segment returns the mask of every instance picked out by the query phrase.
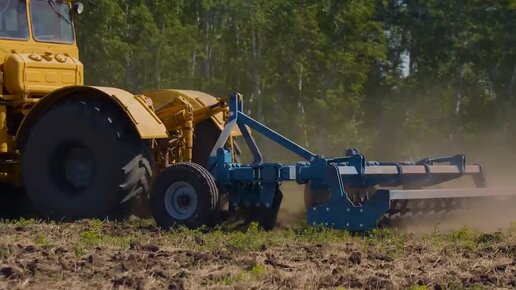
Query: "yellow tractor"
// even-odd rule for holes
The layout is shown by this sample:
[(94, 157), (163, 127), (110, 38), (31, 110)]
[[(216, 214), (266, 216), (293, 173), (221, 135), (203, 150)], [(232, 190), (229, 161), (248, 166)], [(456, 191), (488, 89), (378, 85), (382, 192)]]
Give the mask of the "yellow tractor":
[[(125, 217), (138, 200), (147, 200), (153, 174), (173, 163), (194, 161), (199, 164), (207, 164), (208, 157), (224, 126), (227, 110), (223, 102), (212, 96), (196, 91), (174, 90), (159, 90), (136, 95), (116, 88), (86, 86), (83, 82), (83, 66), (80, 61), (73, 24), (74, 17), (82, 12), (84, 5), (68, 0), (1, 0), (0, 6), (0, 176), (2, 184), (24, 189), (34, 209), (45, 218), (72, 219), (94, 217)], [(1, 194), (13, 194), (17, 191), (10, 190)], [(226, 146), (232, 146), (231, 137)]]
[[(386, 162), (370, 161), (356, 149), (347, 149), (345, 156), (330, 158), (313, 153), (245, 114), (241, 95), (234, 93), (223, 100), (197, 91), (175, 90), (158, 90), (135, 95), (117, 88), (85, 86), (83, 82), (83, 67), (80, 61), (73, 26), (73, 18), (83, 11), (82, 4), (68, 0), (0, 0), (0, 194), (14, 195), (19, 191), (6, 188), (23, 188), (30, 201), (20, 204), (26, 209), (29, 203), (42, 217), (61, 220), (95, 217), (125, 218), (133, 209), (149, 207), (158, 225), (164, 228), (182, 225), (192, 228), (211, 224), (223, 216), (247, 215), (247, 221), (256, 220), (265, 228), (273, 228), (282, 200), (281, 183), (291, 181), (306, 185), (305, 200), (308, 224), (355, 231), (369, 230), (386, 218), (423, 213), (441, 214), (463, 206), (473, 199), (512, 198), (516, 195), (516, 188), (487, 188), (481, 165), (468, 165), (463, 154), (434, 158), (425, 158), (415, 162)], [(305, 160), (290, 165), (274, 162), (266, 163), (251, 133), (251, 129)], [(472, 176), (475, 188), (430, 188), (464, 176)], [(254, 159), (249, 165), (238, 162), (239, 149), (233, 138), (241, 135)], [(12, 207), (10, 202), (0, 202), (0, 206)]]

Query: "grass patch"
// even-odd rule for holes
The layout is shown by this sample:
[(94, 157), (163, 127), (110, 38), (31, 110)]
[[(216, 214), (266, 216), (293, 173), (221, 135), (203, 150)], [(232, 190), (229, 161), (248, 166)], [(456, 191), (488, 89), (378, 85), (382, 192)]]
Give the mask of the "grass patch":
[(305, 242), (327, 243), (330, 242), (342, 242), (349, 241), (351, 237), (349, 231), (337, 230), (321, 227), (314, 227), (303, 224), (300, 228), (292, 230), (294, 234), (294, 236), (298, 241)]
[(186, 228), (181, 228), (164, 233), (168, 243), (176, 247), (204, 251), (233, 250), (244, 251), (262, 251), (271, 247), (287, 247), (294, 243), (301, 244), (355, 243), (366, 254), (372, 251), (381, 253), (393, 259), (405, 256), (408, 243), (415, 239), (419, 240), (429, 248), (441, 248), (445, 246), (450, 246), (470, 250), (475, 249), (479, 244), (496, 243), (503, 241), (503, 234), (488, 235), (490, 234), (480, 235), (467, 228), (463, 228), (447, 233), (442, 233), (435, 231), (421, 237), (416, 237), (411, 234), (401, 232), (394, 228), (375, 229), (364, 233), (352, 233), (342, 230), (336, 230), (320, 227), (312, 227), (304, 224), (294, 228), (280, 229), (272, 231), (264, 231), (255, 223), (251, 223), (245, 231), (227, 231), (220, 228), (191, 230)]
[(251, 272), (252, 276), (258, 279), (264, 277), (266, 274), (266, 270), (264, 266), (260, 264), (256, 264), (258, 265), (253, 266), (250, 272)]
[(89, 221), (90, 229), (84, 231), (80, 233), (80, 238), (79, 243), (80, 243), (86, 247), (90, 247), (99, 246), (102, 240), (102, 233), (101, 231), (102, 221), (96, 219)]
[(477, 234), (470, 229), (466, 227), (462, 227), (461, 229), (448, 233), (445, 237), (448, 241), (452, 242), (453, 245), (458, 248), (463, 249), (470, 250), (474, 250), (477, 246)]
[(420, 241), (419, 246), (428, 249), (437, 249), (445, 247), (463, 250), (472, 250), (500, 243), (515, 236), (516, 230), (516, 224), (506, 232), (502, 233), (484, 234), (477, 233), (465, 227), (452, 232), (442, 233), (436, 230), (421, 237), (401, 232), (394, 228), (386, 228), (376, 229), (363, 233), (352, 233), (342, 230), (336, 230), (320, 227), (314, 227), (303, 224), (294, 227), (269, 231), (263, 231), (257, 223), (252, 223), (244, 230), (227, 230), (222, 227), (191, 230), (184, 227), (170, 231), (160, 231), (154, 228), (152, 223), (147, 220), (137, 219), (122, 223), (104, 222), (100, 220), (85, 220), (72, 225), (75, 231), (61, 233), (58, 228), (50, 227), (52, 232), (56, 231), (57, 235), (41, 230), (54, 223), (22, 218), (11, 222), (5, 226), (28, 228), (10, 236), (10, 242), (16, 242), (16, 239), (28, 236), (34, 244), (44, 248), (53, 247), (59, 244), (63, 238), (70, 239), (74, 250), (77, 256), (83, 256), (96, 247), (112, 247), (122, 249), (129, 249), (132, 244), (143, 245), (160, 243), (160, 248), (185, 249), (199, 251), (263, 251), (272, 247), (285, 248), (294, 244), (311, 245), (338, 244), (349, 243), (354, 244), (356, 248), (366, 254), (373, 252), (387, 256), (393, 259), (405, 256), (407, 246), (415, 239)]
[(267, 276), (267, 272), (265, 266), (261, 265), (262, 264), (258, 264), (254, 266), (249, 270), (241, 270), (237, 272), (237, 273), (233, 275), (229, 275), (223, 278), (219, 283), (224, 284), (222, 285), (230, 286), (237, 283), (256, 281), (263, 279)]
[(40, 246), (44, 248), (49, 248), (53, 246), (53, 243), (42, 233), (38, 233), (34, 239), (35, 244)]
[(365, 253), (369, 253), (373, 248), (374, 250), (384, 254), (389, 257), (394, 259), (397, 257), (403, 256), (405, 253), (405, 248), (408, 237), (407, 235), (400, 232), (395, 229), (389, 229), (383, 228), (381, 229), (377, 228), (358, 236), (364, 240), (362, 251)]
[(246, 251), (255, 251), (259, 250), (265, 246), (266, 246), (269, 235), (266, 233), (260, 230), (258, 223), (251, 223), (247, 231), (248, 232), (238, 232), (230, 233), (229, 236), (228, 245), (229, 245), (239, 250)]
[(86, 255), (90, 249), (96, 247), (105, 245), (110, 246), (127, 249), (129, 246), (131, 233), (127, 233), (127, 235), (120, 236), (116, 236), (110, 235), (103, 233), (102, 228), (104, 222), (100, 220), (95, 219), (88, 221), (89, 229), (80, 232), (78, 239), (74, 246), (75, 254), (79, 257)]
[(500, 242), (503, 240), (503, 234), (500, 232), (496, 232), (492, 234), (483, 233), (485, 234), (479, 234), (476, 238), (476, 242), (478, 243), (487, 245), (495, 243)]
[(12, 221), (15, 226), (20, 228), (25, 229), (29, 227), (30, 226), (41, 223), (41, 222), (31, 218), (30, 219), (26, 219), (22, 217), (13, 221)]
[(77, 257), (81, 257), (85, 256), (88, 252), (87, 251), (83, 246), (78, 243), (77, 242), (74, 246), (74, 252)]
[(425, 285), (420, 285), (416, 284), (407, 289), (410, 290), (426, 290), (429, 288)]
[(297, 228), (285, 229), (270, 231), (265, 231), (256, 223), (251, 223), (245, 231), (224, 231), (219, 228), (207, 232), (196, 230), (190, 230), (184, 229), (179, 232), (185, 239), (190, 240), (193, 238), (194, 242), (202, 249), (207, 250), (213, 250), (220, 249), (221, 247), (234, 249), (242, 251), (260, 251), (273, 246), (288, 246), (291, 242), (308, 243), (318, 243), (320, 244), (334, 242), (342, 242), (349, 241), (351, 237), (349, 232), (317, 227), (311, 227), (304, 225)]

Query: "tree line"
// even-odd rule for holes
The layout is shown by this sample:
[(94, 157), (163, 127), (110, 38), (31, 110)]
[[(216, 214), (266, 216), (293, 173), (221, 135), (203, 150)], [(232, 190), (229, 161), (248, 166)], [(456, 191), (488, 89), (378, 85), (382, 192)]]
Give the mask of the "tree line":
[[(489, 1), (483, 0), (456, 1), (420, 0), (95, 0), (85, 1), (85, 13), (77, 20), (77, 35), (87, 83), (118, 87), (137, 92), (159, 88), (181, 88), (201, 90), (221, 97), (236, 90), (244, 95), (246, 112), (312, 151), (329, 155), (342, 155), (346, 147), (356, 147), (376, 158), (415, 158), (457, 150), (476, 153), (488, 150), (511, 153), (516, 143), (515, 91), (516, 77), (516, 0)], [(266, 151), (273, 146), (261, 139)], [(279, 156), (275, 150), (269, 150), (272, 158)]]

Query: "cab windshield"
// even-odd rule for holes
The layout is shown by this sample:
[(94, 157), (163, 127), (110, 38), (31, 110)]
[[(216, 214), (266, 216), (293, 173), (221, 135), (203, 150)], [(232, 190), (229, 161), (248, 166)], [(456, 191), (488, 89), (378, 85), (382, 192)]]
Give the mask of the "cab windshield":
[(37, 41), (59, 43), (73, 43), (74, 39), (73, 28), (69, 5), (66, 1), (52, 0), (31, 0), (30, 5), (31, 9), (32, 27), (34, 38)]
[(29, 31), (27, 21), (27, 14), (25, 0), (0, 0), (0, 38), (5, 39), (28, 40), (29, 36)]

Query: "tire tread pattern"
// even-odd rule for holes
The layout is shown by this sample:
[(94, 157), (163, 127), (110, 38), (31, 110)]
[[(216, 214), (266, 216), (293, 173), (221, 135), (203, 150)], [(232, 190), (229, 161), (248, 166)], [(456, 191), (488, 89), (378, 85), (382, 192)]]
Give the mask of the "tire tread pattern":
[[(213, 218), (218, 208), (219, 191), (212, 175), (202, 166), (196, 163), (190, 162), (182, 162), (173, 164), (162, 172), (157, 178), (151, 191), (151, 205), (153, 214), (156, 221), (162, 228), (166, 229), (180, 225), (183, 225), (189, 228), (197, 228), (205, 225), (210, 226), (213, 221)], [(189, 183), (196, 189), (198, 196), (198, 207), (194, 215), (186, 220), (178, 221), (173, 219), (166, 211), (164, 203), (164, 197), (169, 186), (177, 181), (185, 181)]]
[[(152, 162), (150, 152), (149, 143), (141, 140), (134, 128), (128, 124), (130, 121), (122, 110), (110, 101), (104, 99), (93, 97), (89, 98), (81, 97), (70, 99), (64, 102), (54, 105), (42, 118), (46, 118), (46, 115), (55, 114), (60, 110), (74, 110), (80, 113), (83, 118), (91, 118), (91, 121), (100, 126), (108, 126), (112, 128), (113, 136), (118, 140), (116, 144), (120, 151), (122, 158), (115, 162), (126, 163), (120, 164), (121, 176), (118, 187), (120, 192), (112, 193), (117, 195), (118, 204), (112, 204), (110, 212), (104, 213), (100, 216), (93, 214), (94, 210), (87, 210), (81, 214), (73, 215), (64, 215), (58, 210), (54, 213), (44, 210), (40, 213), (47, 217), (57, 219), (68, 219), (72, 220), (77, 218), (100, 217), (126, 218), (129, 215), (133, 205), (131, 200), (136, 200), (136, 196), (148, 197), (149, 188), (152, 176)], [(23, 147), (23, 151), (28, 147), (36, 145), (30, 144), (33, 133), (32, 131), (27, 142)], [(48, 205), (42, 204), (43, 208), (59, 208), (54, 205)], [(43, 128), (38, 128), (38, 122), (32, 130), (45, 129)], [(28, 160), (24, 164), (30, 165), (32, 161)], [(39, 202), (45, 199), (40, 197)], [(35, 192), (31, 194), (37, 195), (39, 193)], [(37, 139), (33, 141), (37, 143)]]

